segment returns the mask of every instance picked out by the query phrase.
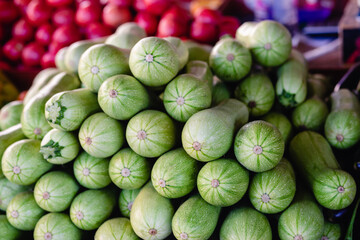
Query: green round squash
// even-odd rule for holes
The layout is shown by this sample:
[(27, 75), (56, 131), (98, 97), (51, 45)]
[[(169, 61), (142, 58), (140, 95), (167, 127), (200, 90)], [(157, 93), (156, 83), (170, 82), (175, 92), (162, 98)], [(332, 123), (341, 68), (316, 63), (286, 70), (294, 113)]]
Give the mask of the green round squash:
[(100, 227), (100, 225), (108, 219), (114, 207), (116, 202), (115, 198), (114, 193), (107, 189), (100, 190), (87, 190), (77, 195), (73, 201), (70, 208), (70, 216), (71, 220), (79, 229), (86, 230), (94, 230)]
[(357, 143), (360, 139), (360, 119), (359, 115), (355, 112), (350, 110), (339, 110), (337, 111), (332, 111), (327, 117), (325, 123), (324, 129), (326, 138), (331, 145), (336, 148), (341, 149), (345, 149), (349, 148)]
[(224, 82), (220, 81), (217, 81), (214, 85), (212, 91), (212, 104), (210, 105), (214, 106), (218, 105), (221, 102), (226, 99), (228, 99), (231, 97), (231, 93), (230, 91)]
[(174, 208), (170, 200), (158, 194), (151, 184), (150, 180), (141, 190), (139, 194), (136, 198), (132, 207), (130, 215), (130, 221), (134, 231), (136, 235), (145, 240), (150, 240), (157, 239), (159, 240), (168, 238), (172, 232), (171, 229), (172, 220), (174, 215)]
[(92, 156), (85, 152), (82, 152), (76, 159), (73, 166), (73, 170), (75, 177), (80, 184), (81, 185), (89, 189), (98, 189), (103, 188), (109, 185), (111, 181), (109, 174), (109, 159), (103, 158), (97, 158)]
[(318, 98), (311, 98), (296, 107), (292, 114), (292, 121), (295, 127), (302, 130), (306, 130), (321, 131), (323, 127), (329, 112), (328, 108), (324, 101)]
[(175, 144), (176, 132), (174, 123), (170, 117), (164, 113), (156, 110), (146, 110), (139, 113), (129, 120), (126, 130), (126, 138), (127, 142), (132, 150), (138, 154), (144, 157), (158, 157), (172, 148)]
[(281, 24), (275, 21), (269, 20), (265, 20), (258, 23), (251, 31), (251, 35), (249, 36), (250, 48), (253, 57), (255, 61), (262, 65), (267, 67), (271, 67), (278, 66), (285, 62), (289, 57), (291, 52), (292, 46), (292, 40), (290, 32)]
[(124, 133), (122, 125), (119, 121), (112, 118), (108, 116), (104, 113), (96, 113), (87, 118), (83, 123), (80, 128), (79, 133), (79, 140), (82, 147), (87, 153), (95, 157), (100, 158), (104, 158), (109, 157), (116, 153), (120, 149), (124, 143)]
[(171, 43), (175, 48), (178, 55), (179, 63), (179, 69), (183, 69), (184, 67), (188, 62), (189, 56), (189, 52), (186, 45), (183, 42), (180, 38), (172, 36), (171, 36), (163, 38), (163, 39)]
[(73, 133), (69, 132), (61, 131), (62, 130), (53, 129), (47, 133), (44, 137), (41, 142), (40, 152), (47, 161), (53, 164), (64, 164), (69, 162), (75, 159), (78, 154), (80, 149), (80, 145), (77, 138)]
[(332, 223), (329, 222), (325, 220), (324, 225), (324, 231), (322, 235), (321, 240), (339, 240), (341, 237), (341, 228), (340, 224)]
[(248, 105), (250, 116), (256, 117), (264, 115), (270, 111), (274, 103), (275, 99), (275, 91), (272, 83), (270, 79), (264, 74), (252, 74), (240, 83), (235, 90), (235, 97), (246, 104)]
[(273, 125), (269, 123), (262, 120), (256, 120), (248, 123), (241, 128), (238, 132), (235, 138), (234, 147), (235, 156), (240, 163), (249, 170), (256, 172), (261, 172), (269, 170), (275, 167), (279, 163), (283, 156), (285, 147), (285, 143), (278, 129)]
[(176, 120), (181, 122), (185, 122), (194, 114), (211, 106), (211, 90), (206, 83), (191, 74), (183, 74), (178, 76), (167, 85), (164, 92), (163, 100), (165, 108), (167, 112), (170, 116)]
[(1, 239), (8, 240), (14, 240), (21, 239), (21, 231), (15, 228), (11, 225), (7, 219), (6, 215), (0, 215), (0, 225)]
[(199, 170), (199, 166), (197, 161), (189, 156), (184, 150), (183, 148), (179, 148), (168, 152), (162, 155), (155, 163), (152, 169), (151, 173), (151, 177), (152, 183), (156, 191), (161, 195), (167, 198), (177, 198), (182, 197), (190, 193), (194, 188), (196, 184), (196, 178)]
[(121, 150), (112, 157), (110, 161), (109, 168), (109, 175), (113, 183), (122, 189), (137, 189), (143, 186), (148, 180), (150, 176), (151, 167), (147, 159), (139, 155), (129, 148), (126, 148)]
[(287, 160), (283, 158), (278, 165), (274, 168), (268, 171), (257, 173), (253, 178), (250, 184), (249, 191), (249, 197), (251, 202), (255, 209), (263, 213), (268, 214), (272, 214), (281, 212), (287, 208), (291, 203), (295, 195), (296, 187), (295, 177), (295, 173), (291, 165)]
[(123, 216), (128, 218), (130, 217), (130, 213), (135, 199), (139, 193), (141, 189), (140, 188), (138, 189), (131, 189), (127, 190), (127, 189), (122, 190), (120, 194), (118, 203), (120, 211)]
[(249, 172), (240, 165), (237, 161), (230, 159), (219, 159), (205, 164), (198, 174), (197, 181), (197, 187), (200, 194), (204, 200), (213, 205), (218, 206), (224, 207), (233, 205), (242, 199), (248, 188), (249, 184)]
[(98, 94), (98, 101), (101, 108), (106, 114), (113, 118), (120, 120), (128, 120), (133, 116), (140, 111), (145, 109), (149, 106), (150, 102), (149, 96), (146, 90), (143, 85), (132, 76), (124, 75), (116, 75), (105, 80), (100, 87)]
[(34, 194), (35, 200), (39, 207), (49, 212), (61, 212), (67, 209), (76, 195), (79, 190), (79, 186), (76, 181), (72, 176), (67, 173), (60, 171), (54, 171), (46, 174), (41, 177), (37, 182), (34, 189)]
[(34, 230), (35, 226), (38, 221), (45, 213), (45, 211), (37, 205), (32, 192), (24, 192), (16, 195), (10, 202), (7, 208), (6, 212), (7, 218), (10, 224), (14, 227), (20, 230), (27, 231)]
[(106, 44), (96, 44), (85, 51), (81, 56), (78, 67), (78, 71), (79, 77), (83, 84), (93, 92), (97, 92), (101, 84), (108, 78), (115, 75), (122, 74), (130, 74), (129, 63), (129, 50), (123, 49), (118, 48), (112, 45)]
[(12, 182), (16, 184), (23, 185), (30, 185), (34, 183), (46, 172), (51, 169), (52, 165), (51, 163), (47, 162), (39, 151), (40, 149), (40, 141), (31, 139), (24, 139), (16, 142), (9, 146), (5, 151), (3, 155), (2, 162), (2, 170), (6, 178)]
[(8, 129), (8, 128), (17, 124), (20, 123), (21, 115), (24, 105), (22, 101), (13, 101), (3, 106), (0, 111), (0, 129), (3, 130)]
[(291, 122), (290, 121), (284, 114), (277, 112), (270, 112), (261, 119), (272, 124), (279, 130), (286, 144), (290, 139), (293, 131), (293, 127)]
[(35, 227), (33, 237), (34, 235), (34, 240), (62, 240), (66, 239), (77, 240), (81, 240), (82, 234), (81, 230), (76, 227), (71, 221), (69, 215), (62, 213), (48, 213), (40, 219), (37, 223)]
[(189, 239), (195, 240), (196, 239), (209, 239), (214, 231), (216, 227), (219, 217), (221, 208), (211, 205), (205, 201), (198, 195), (194, 195), (187, 199), (176, 211), (172, 220), (172, 230), (174, 235), (178, 240)]
[(109, 220), (108, 220), (101, 225), (96, 232), (94, 240), (140, 240), (140, 239), (135, 233), (132, 228), (130, 221), (126, 218), (114, 218)]
[(248, 207), (242, 207), (231, 211), (227, 216), (224, 221), (221, 227), (220, 232), (220, 240), (233, 240), (237, 239), (248, 240), (258, 239), (265, 240), (272, 240), (272, 232), (270, 224), (266, 216), (260, 213), (252, 208)]
[(66, 51), (67, 51), (69, 47), (67, 47), (69, 46), (61, 48), (56, 54), (55, 57), (55, 64), (58, 69), (62, 71), (68, 71), (65, 64), (65, 59)]
[(119, 48), (130, 49), (139, 41), (143, 38), (145, 38), (147, 35), (144, 29), (136, 23), (134, 22), (129, 22), (121, 24), (116, 30), (115, 33), (111, 35), (106, 39), (105, 43), (113, 45)]
[(241, 43), (234, 39), (230, 38), (226, 38), (218, 41), (212, 50), (209, 59), (209, 64), (214, 73), (222, 80), (228, 82), (238, 82), (249, 73), (252, 65), (252, 58), (249, 50), (241, 45)]
[(0, 181), (0, 210), (5, 211), (6, 211), (8, 205), (12, 199), (14, 197), (19, 193), (24, 192), (30, 190), (28, 186), (24, 186), (16, 184), (11, 182), (6, 178), (1, 178)]
[(179, 70), (180, 64), (179, 58), (175, 48), (172, 44), (165, 40), (157, 37), (147, 37), (137, 42), (131, 50), (129, 59), (129, 63), (130, 69), (135, 78), (139, 80), (142, 83), (147, 86), (156, 87), (162, 86), (166, 84), (172, 79), (176, 76)]

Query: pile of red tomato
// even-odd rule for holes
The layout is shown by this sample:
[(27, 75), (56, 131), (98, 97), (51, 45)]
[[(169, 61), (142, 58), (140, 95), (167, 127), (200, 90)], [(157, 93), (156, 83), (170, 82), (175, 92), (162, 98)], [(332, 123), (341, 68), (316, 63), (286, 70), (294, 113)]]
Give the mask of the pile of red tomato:
[(11, 1), (5, 0), (0, 0), (0, 47), (0, 60), (12, 66), (35, 67), (45, 68), (54, 66), (54, 57), (58, 50), (65, 46), (82, 39), (91, 39), (111, 35), (118, 26), (126, 22), (134, 21), (144, 28), (149, 36), (155, 35), (160, 37), (175, 36), (193, 39), (199, 42), (212, 44), (225, 34), (235, 35), (235, 31), (240, 24), (237, 18), (229, 16), (222, 16), (218, 10), (202, 9), (191, 15), (188, 6), (191, 1), (161, 0), (15, 0)]

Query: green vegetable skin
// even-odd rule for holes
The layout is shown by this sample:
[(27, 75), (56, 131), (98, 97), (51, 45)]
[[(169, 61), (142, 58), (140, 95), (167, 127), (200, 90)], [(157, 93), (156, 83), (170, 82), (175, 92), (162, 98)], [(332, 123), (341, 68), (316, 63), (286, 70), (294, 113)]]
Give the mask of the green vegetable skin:
[(285, 143), (288, 143), (292, 134), (292, 128), (293, 128), (291, 123), (287, 117), (284, 114), (276, 112), (271, 112), (267, 114), (261, 119), (272, 124), (279, 130), (282, 136), (285, 141)]
[(7, 219), (6, 215), (0, 215), (0, 225), (1, 239), (8, 240), (15, 240), (20, 239), (21, 233), (21, 231), (15, 228), (11, 225)]
[[(21, 123), (7, 129), (3, 131), (0, 131), (0, 163), (1, 161), (3, 154), (8, 147), (12, 144), (22, 139), (26, 138), (22, 131)], [(4, 177), (1, 164), (0, 165), (0, 179)]]
[(279, 236), (281, 240), (289, 240), (300, 239), (317, 240), (321, 239), (322, 234), (324, 229), (324, 217), (322, 212), (318, 205), (317, 205), (307, 193), (300, 191), (295, 199), (291, 205), (282, 213), (278, 222), (278, 230)]
[(47, 133), (44, 137), (41, 142), (40, 152), (47, 161), (53, 164), (64, 164), (69, 162), (73, 160), (78, 154), (80, 149), (80, 145), (77, 139), (73, 133), (69, 132), (61, 131), (62, 130), (53, 129)]
[(331, 223), (325, 220), (324, 225), (324, 231), (322, 235), (321, 240), (339, 240), (341, 236), (341, 229), (340, 224)]
[(58, 93), (53, 96), (46, 102), (45, 109), (45, 115), (46, 119), (50, 125), (54, 128), (65, 131), (73, 131), (79, 129), (82, 123), (86, 118), (92, 114), (100, 111), (100, 107), (98, 103), (96, 94), (92, 93), (89, 89), (84, 88)]
[(214, 85), (212, 89), (212, 102), (211, 106), (215, 106), (217, 105), (224, 100), (228, 99), (231, 97), (231, 93), (229, 89), (227, 88), (226, 84), (220, 81), (217, 81)]
[(14, 227), (20, 230), (27, 231), (34, 230), (35, 226), (38, 221), (46, 212), (37, 205), (32, 192), (24, 192), (16, 195), (10, 202), (6, 211), (7, 218), (10, 224)]
[(82, 147), (87, 153), (95, 157), (102, 158), (109, 157), (118, 151), (122, 146), (124, 142), (124, 131), (121, 123), (114, 119), (101, 112), (92, 115), (85, 120), (81, 126), (79, 132), (79, 140)]
[(106, 114), (113, 118), (120, 120), (127, 120), (134, 116), (138, 112), (147, 108), (150, 104), (150, 98), (148, 93), (144, 86), (138, 81), (134, 77), (126, 75), (117, 75), (107, 79), (104, 83), (100, 86), (98, 94), (98, 101), (101, 108)]
[(351, 147), (355, 145), (360, 139), (360, 105), (359, 101), (353, 93), (347, 89), (340, 89), (340, 90), (331, 94), (331, 104), (332, 106), (331, 111), (326, 120), (324, 130), (325, 128), (325, 135), (330, 144), (334, 147), (340, 149), (346, 149)]
[(186, 46), (180, 38), (171, 36), (169, 37), (162, 38), (165, 40), (171, 43), (175, 48), (178, 55), (179, 65), (179, 69), (183, 69), (186, 64), (187, 64), (189, 56), (189, 52)]
[(189, 53), (189, 62), (195, 60), (199, 60), (201, 61), (208, 62), (209, 60), (210, 53), (212, 49), (212, 47), (211, 45), (203, 44), (198, 43), (192, 40), (184, 40), (184, 44), (187, 46)]
[(182, 197), (188, 194), (192, 191), (196, 184), (196, 178), (199, 170), (199, 166), (197, 161), (189, 156), (182, 148), (179, 148), (168, 152), (162, 155), (155, 163), (152, 169), (151, 173), (151, 177), (152, 183), (156, 191), (161, 195), (168, 198), (177, 198)]
[(67, 209), (70, 205), (73, 199), (77, 193), (79, 189), (79, 187), (75, 179), (70, 175), (64, 172), (58, 171), (53, 171), (55, 172), (50, 172), (42, 176), (37, 182), (34, 189), (34, 195), (36, 203), (43, 209), (49, 212), (61, 212)]
[(272, 107), (274, 103), (275, 97), (275, 91), (271, 81), (265, 74), (252, 74), (240, 83), (235, 90), (235, 97), (246, 104), (248, 105), (250, 116), (260, 116), (264, 115), (269, 112)]
[(323, 206), (330, 209), (337, 210), (342, 209), (350, 205), (354, 199), (356, 192), (356, 183), (350, 174), (340, 169), (340, 167), (332, 151), (330, 146), (324, 137), (317, 133), (309, 131), (304, 131), (295, 136), (291, 141), (289, 150), (291, 158), (291, 160), (296, 168), (311, 187), (317, 201)]
[(79, 228), (83, 230), (94, 230), (100, 227), (100, 226), (110, 215), (114, 207), (116, 202), (113, 191), (106, 189), (100, 190), (87, 190), (77, 195), (73, 201), (70, 208), (70, 217), (72, 222)]
[(315, 96), (321, 99), (324, 99), (330, 94), (332, 85), (329, 78), (321, 74), (309, 74), (307, 82), (307, 86), (308, 98), (315, 97)]
[(82, 55), (79, 62), (78, 71), (80, 79), (87, 88), (94, 92), (98, 92), (100, 85), (108, 78), (120, 74), (126, 74), (130, 73), (129, 64), (128, 65), (129, 57), (129, 50), (123, 49), (118, 48), (112, 45), (104, 44), (97, 44), (87, 49)]
[(22, 128), (24, 133), (28, 138), (37, 139), (42, 139), (46, 133), (52, 129), (48, 123), (45, 117), (45, 110), (44, 112), (46, 102), (56, 93), (77, 88), (80, 86), (80, 82), (76, 76), (64, 72), (60, 72), (53, 77), (46, 86), (41, 89), (24, 107), (23, 112), (21, 116), (21, 120)]
[(174, 213), (174, 209), (169, 199), (163, 197), (156, 192), (152, 185), (150, 180), (141, 190), (139, 194), (134, 201), (130, 215), (130, 221), (134, 231), (139, 237), (146, 240), (155, 239), (165, 239), (172, 233), (171, 228), (172, 220)]
[(28, 90), (24, 98), (24, 100), (23, 102), (25, 106), (42, 88), (46, 86), (51, 79), (57, 74), (60, 73), (60, 69), (52, 68), (47, 68), (42, 70), (34, 77), (31, 87)]
[(302, 130), (306, 130), (321, 131), (323, 127), (329, 112), (328, 108), (324, 101), (318, 98), (311, 98), (296, 107), (292, 114), (292, 121), (295, 127)]
[(219, 159), (214, 161), (207, 163), (200, 171), (197, 178), (197, 187), (200, 194), (203, 199), (209, 203), (215, 206), (219, 206), (223, 207), (230, 206), (236, 203), (242, 199), (248, 188), (249, 182), (249, 172), (245, 169), (237, 162), (235, 160), (227, 159)]
[(209, 239), (216, 227), (219, 217), (221, 208), (211, 205), (202, 199), (200, 195), (194, 195), (184, 202), (177, 210), (172, 220), (172, 230), (175, 237), (180, 240), (183, 239)]
[(263, 172), (269, 170), (273, 168), (279, 163), (283, 156), (285, 147), (285, 143), (278, 129), (273, 125), (267, 122), (261, 120), (257, 120), (248, 123), (241, 128), (238, 132), (235, 138), (234, 147), (234, 152), (237, 159), (240, 163), (250, 171), (259, 172)]
[(216, 76), (217, 76), (222, 80), (228, 82), (238, 82), (249, 73), (252, 65), (252, 58), (250, 53), (248, 49), (242, 46), (241, 43), (234, 39), (230, 38), (226, 38), (218, 41), (212, 50), (210, 56), (209, 60), (209, 64)]
[(82, 152), (76, 159), (73, 166), (73, 171), (76, 178), (79, 183), (83, 186), (90, 189), (98, 189), (103, 188), (109, 185), (111, 181), (109, 174), (109, 159), (101, 158), (97, 158), (92, 156), (85, 152)]
[(203, 81), (208, 84), (209, 88), (212, 89), (213, 85), (213, 75), (211, 69), (208, 64), (207, 62), (198, 60), (191, 60), (193, 61), (189, 61), (186, 66), (186, 73), (195, 75), (197, 77)]
[(69, 45), (64, 56), (64, 64), (67, 71), (76, 74), (78, 74), (78, 67), (81, 56), (88, 48), (96, 44), (97, 43), (93, 40), (81, 40), (83, 41), (78, 41), (73, 43)]
[(140, 239), (134, 232), (131, 225), (129, 220), (126, 218), (116, 218), (108, 220), (101, 225), (96, 232), (94, 240), (140, 240)]
[(249, 44), (249, 48), (255, 61), (259, 63), (264, 66), (271, 67), (278, 66), (284, 63), (288, 58), (291, 52), (292, 45), (291, 40), (291, 36), (288, 30), (284, 26), (277, 22), (270, 20), (266, 20), (260, 22), (256, 24), (253, 29), (249, 31), (250, 35), (248, 40)]
[(135, 78), (139, 80), (142, 83), (147, 86), (156, 87), (162, 86), (168, 83), (171, 79), (175, 77), (179, 70), (180, 64), (178, 56), (176, 49), (172, 44), (165, 40), (157, 37), (147, 37), (139, 41), (132, 49), (130, 53), (129, 62), (130, 69)]
[(6, 211), (6, 209), (8, 205), (12, 198), (16, 196), (19, 193), (29, 190), (29, 187), (16, 184), (11, 182), (7, 179), (5, 178), (1, 178), (0, 181), (0, 210)]
[(262, 240), (272, 240), (272, 233), (270, 224), (266, 216), (260, 213), (252, 208), (248, 207), (242, 207), (231, 211), (224, 221), (221, 227), (220, 232), (220, 240), (235, 240), (239, 239), (246, 240), (251, 240), (255, 239)]
[(236, 38), (241, 44), (247, 48), (250, 48), (250, 43), (251, 35), (257, 24), (257, 22), (252, 21), (248, 21), (243, 23), (242, 23), (239, 27), (236, 32)]
[(22, 101), (13, 101), (3, 106), (0, 111), (0, 128), (1, 130), (5, 130), (11, 127), (20, 123), (20, 119), (22, 111), (24, 106)]
[(182, 144), (185, 151), (192, 157), (200, 161), (205, 162), (217, 159), (224, 155), (230, 148), (233, 141), (233, 137), (236, 130), (248, 121), (249, 113), (245, 104), (235, 99), (227, 99), (217, 106), (209, 109), (203, 110), (193, 115), (186, 123), (182, 132)]
[(119, 48), (130, 49), (139, 41), (147, 36), (145, 30), (137, 24), (134, 22), (129, 22), (121, 24), (118, 28), (117, 28), (115, 33), (111, 35), (106, 39), (105, 43), (113, 45)]
[(168, 114), (175, 119), (181, 122), (186, 122), (191, 116), (200, 111), (207, 108), (211, 106), (211, 90), (206, 82), (201, 80), (193, 75), (191, 74), (183, 74), (178, 76), (167, 85), (165, 89), (163, 99), (165, 108)]
[(126, 130), (126, 140), (130, 147), (133, 151), (141, 156), (146, 157), (158, 157), (169, 150), (175, 145), (175, 141), (176, 133), (175, 126), (173, 120), (169, 116), (162, 112), (155, 110), (144, 110), (133, 117), (128, 123)]
[(71, 221), (69, 215), (62, 213), (48, 213), (41, 218), (37, 223), (35, 227), (33, 237), (34, 235), (34, 240), (64, 240), (62, 239), (80, 240), (82, 235), (81, 230), (76, 227)]
[(55, 57), (55, 62), (56, 68), (60, 70), (61, 71), (68, 71), (67, 69), (64, 61), (66, 52), (69, 47), (67, 47), (69, 46), (61, 48), (56, 54)]
[(130, 217), (130, 213), (135, 199), (139, 193), (141, 189), (129, 189), (131, 190), (123, 189), (120, 194), (118, 203), (120, 211), (123, 216), (128, 218)]
[(130, 148), (126, 148), (121, 150), (113, 156), (110, 162), (109, 169), (109, 174), (111, 179), (115, 185), (122, 189), (136, 189), (142, 187), (146, 183), (150, 176), (151, 167), (147, 159), (137, 154), (132, 150)]
[(263, 213), (270, 214), (278, 213), (284, 210), (289, 206), (293, 199), (295, 195), (296, 187), (295, 177), (295, 173), (291, 165), (287, 160), (283, 158), (276, 167), (268, 171), (256, 174), (253, 178), (250, 184), (249, 193), (249, 197), (251, 202), (255, 209)]
[(278, 79), (276, 83), (276, 93), (278, 100), (283, 106), (288, 107), (294, 107), (298, 105), (304, 101), (306, 97), (307, 93), (307, 84), (306, 80), (307, 76), (307, 70), (305, 65), (292, 57), (288, 61), (278, 68), (277, 73)]
[(21, 185), (30, 185), (34, 183), (46, 172), (52, 168), (52, 164), (48, 163), (39, 152), (40, 148), (40, 140), (27, 139), (25, 140), (21, 140), (14, 143), (7, 148), (3, 155), (2, 162), (2, 168), (3, 172), (7, 179), (14, 183)]

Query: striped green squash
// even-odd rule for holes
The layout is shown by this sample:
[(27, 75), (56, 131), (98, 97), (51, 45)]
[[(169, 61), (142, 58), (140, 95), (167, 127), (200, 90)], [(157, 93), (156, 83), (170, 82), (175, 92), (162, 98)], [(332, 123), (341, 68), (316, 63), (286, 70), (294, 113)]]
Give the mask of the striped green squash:
[(139, 193), (141, 189), (139, 188), (137, 189), (131, 189), (127, 190), (127, 189), (122, 190), (119, 196), (118, 204), (119, 206), (120, 211), (123, 216), (128, 218), (130, 217), (130, 213), (135, 199)]
[(140, 240), (140, 239), (135, 233), (133, 230), (129, 220), (126, 218), (114, 218), (108, 220), (101, 225), (97, 230), (95, 234), (94, 240)]

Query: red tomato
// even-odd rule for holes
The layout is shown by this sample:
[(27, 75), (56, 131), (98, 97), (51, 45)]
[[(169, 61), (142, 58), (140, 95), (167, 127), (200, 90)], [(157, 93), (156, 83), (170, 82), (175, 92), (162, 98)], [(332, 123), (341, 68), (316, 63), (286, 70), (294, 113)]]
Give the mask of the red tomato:
[(12, 1), (0, 1), (0, 23), (9, 23), (14, 21), (19, 17), (20, 13), (18, 10), (18, 9)]
[(52, 13), (52, 8), (43, 1), (39, 1), (41, 0), (37, 1), (31, 1), (28, 6), (26, 10), (26, 15), (29, 20), (31, 24), (38, 26), (42, 24), (47, 22), (50, 18)]
[(34, 34), (34, 29), (30, 23), (29, 23), (24, 19), (20, 19), (20, 20), (16, 22), (13, 26), (12, 31), (12, 36), (25, 42), (28, 41), (29, 41), (33, 38)]
[(75, 11), (70, 8), (60, 8), (55, 11), (52, 17), (52, 19), (53, 23), (57, 26), (68, 25), (73, 24), (75, 21)]
[(112, 32), (111, 28), (100, 23), (92, 23), (88, 26), (87, 31), (87, 38), (90, 39), (94, 39), (102, 37), (111, 35), (112, 33)]
[(174, 18), (178, 21), (184, 22), (187, 23), (192, 18), (190, 12), (181, 7), (174, 5), (166, 11), (162, 17), (162, 18), (166, 18), (170, 17)]
[(170, 7), (171, 1), (169, 0), (144, 0), (145, 5), (146, 9), (146, 11), (155, 15), (159, 15), (157, 16), (164, 14), (165, 11)]
[(53, 25), (47, 24), (42, 24), (37, 30), (35, 35), (36, 41), (45, 46), (49, 45), (52, 39), (52, 34), (54, 30), (52, 26)]
[(53, 41), (52, 41), (49, 46), (48, 48), (49, 52), (54, 53), (52, 54), (56, 54), (60, 49), (64, 47), (64, 45), (57, 43), (59, 42)]
[(73, 25), (65, 25), (56, 29), (53, 34), (52, 40), (55, 41), (61, 45), (64, 46), (70, 45), (72, 43), (81, 40), (81, 35), (77, 27)]
[(123, 7), (127, 7), (131, 6), (133, 1), (131, 0), (108, 0), (108, 3), (117, 5), (118, 6)]
[(163, 37), (174, 36), (179, 37), (187, 34), (187, 24), (183, 22), (179, 21), (175, 18), (170, 16), (171, 17), (163, 17), (159, 22), (157, 33), (158, 38), (159, 37)]
[(217, 25), (219, 25), (220, 21), (220, 20), (222, 17), (220, 12), (215, 10), (205, 8), (196, 13), (195, 20), (195, 21), (212, 24)]
[(132, 16), (130, 11), (129, 8), (125, 7), (120, 7), (116, 5), (112, 4), (107, 4), (104, 8), (102, 14), (102, 18), (104, 23), (109, 26), (115, 28), (119, 26), (124, 23), (129, 22), (132, 20)]
[(72, 0), (46, 0), (47, 4), (54, 7), (60, 7), (69, 5), (74, 1)]
[(140, 26), (145, 29), (146, 32), (148, 36), (156, 35), (155, 34), (157, 30), (158, 22), (158, 21), (156, 16), (150, 13), (146, 12), (140, 12), (136, 15), (135, 20), (135, 22)]
[(217, 41), (218, 39), (218, 28), (217, 26), (213, 24), (196, 21), (195, 21), (191, 24), (190, 33), (191, 38), (199, 42), (206, 43), (213, 43)]
[(101, 9), (100, 5), (94, 3), (90, 1), (84, 1), (80, 3), (75, 15), (75, 20), (78, 25), (82, 26), (86, 26), (91, 23), (97, 22), (100, 20), (101, 16)]
[(235, 37), (236, 33), (236, 31), (240, 25), (240, 21), (235, 17), (231, 16), (224, 16), (221, 18), (220, 25), (220, 33), (219, 35), (220, 37), (227, 34), (232, 35), (230, 36)]
[(17, 39), (10, 39), (3, 47), (3, 53), (9, 60), (16, 61), (20, 59), (24, 47), (24, 43), (21, 41)]
[(144, 11), (146, 10), (146, 6), (144, 0), (134, 0), (132, 6), (133, 4), (133, 8), (138, 12)]
[(34, 42), (32, 42), (25, 46), (22, 52), (22, 59), (23, 63), (27, 66), (39, 66), (42, 57), (45, 52), (44, 48), (41, 44)]
[(52, 52), (48, 52), (44, 54), (41, 59), (41, 67), (44, 68), (56, 67), (55, 64), (55, 54), (51, 53)]

